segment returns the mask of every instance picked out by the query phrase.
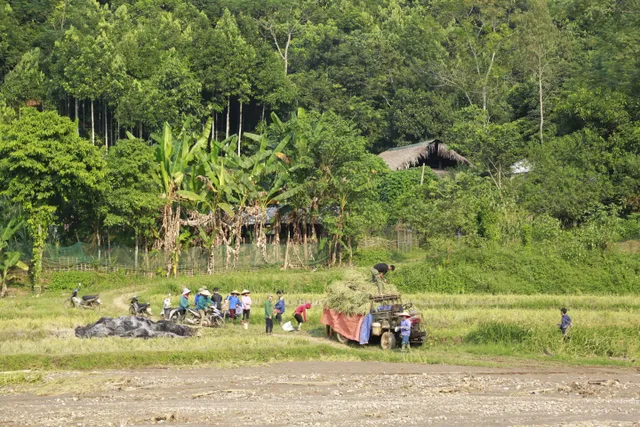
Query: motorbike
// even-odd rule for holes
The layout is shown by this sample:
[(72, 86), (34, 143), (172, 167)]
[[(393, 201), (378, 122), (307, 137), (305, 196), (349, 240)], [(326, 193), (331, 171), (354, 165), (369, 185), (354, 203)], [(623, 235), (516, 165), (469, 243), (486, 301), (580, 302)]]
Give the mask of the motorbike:
[(174, 322), (181, 323), (186, 323), (194, 325), (200, 323), (200, 313), (196, 310), (192, 308), (188, 308), (183, 312), (179, 307), (175, 308), (165, 309), (163, 315), (164, 319)]
[(71, 295), (64, 303), (64, 308), (74, 308), (95, 309), (100, 307), (101, 301), (98, 294), (94, 295), (87, 295), (80, 297), (78, 295), (81, 285), (79, 282), (78, 286), (73, 291)]
[(225, 321), (223, 312), (216, 307), (215, 304), (213, 304), (207, 308), (205, 312), (206, 319), (209, 325), (209, 326), (218, 328), (225, 326)]
[(138, 315), (149, 317), (153, 314), (149, 303), (140, 303), (137, 296), (131, 298), (130, 303), (129, 314), (136, 316), (140, 316)]

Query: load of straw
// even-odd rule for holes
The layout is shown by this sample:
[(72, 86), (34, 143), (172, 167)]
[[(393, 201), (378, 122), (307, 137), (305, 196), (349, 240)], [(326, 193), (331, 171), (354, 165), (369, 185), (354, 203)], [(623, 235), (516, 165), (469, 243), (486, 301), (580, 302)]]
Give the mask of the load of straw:
[[(344, 279), (332, 283), (328, 286), (325, 307), (334, 310), (338, 312), (352, 315), (369, 313), (370, 307), (370, 297), (378, 294), (377, 285), (365, 273), (354, 270), (346, 272)], [(392, 284), (384, 283), (383, 290), (383, 294), (396, 294), (397, 290)]]

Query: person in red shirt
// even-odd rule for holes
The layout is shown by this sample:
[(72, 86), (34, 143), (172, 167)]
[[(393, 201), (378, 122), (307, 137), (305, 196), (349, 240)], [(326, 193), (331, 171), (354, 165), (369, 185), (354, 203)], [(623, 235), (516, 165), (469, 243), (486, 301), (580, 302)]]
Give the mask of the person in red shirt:
[(294, 317), (298, 323), (298, 331), (302, 330), (301, 329), (302, 324), (307, 321), (307, 316), (306, 311), (311, 308), (311, 303), (307, 302), (307, 303), (301, 305), (297, 307), (294, 313)]

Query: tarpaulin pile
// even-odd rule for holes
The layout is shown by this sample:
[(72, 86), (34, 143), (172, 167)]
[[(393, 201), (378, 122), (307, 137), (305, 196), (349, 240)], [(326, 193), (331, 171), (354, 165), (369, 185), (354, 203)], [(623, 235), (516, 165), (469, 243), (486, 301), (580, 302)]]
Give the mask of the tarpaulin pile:
[(362, 344), (367, 344), (370, 337), (372, 318), (371, 314), (363, 315), (350, 315), (330, 309), (324, 308), (320, 323), (330, 326), (334, 331), (339, 333), (350, 340), (356, 341)]
[(173, 337), (188, 337), (192, 336), (193, 332), (191, 328), (163, 320), (156, 322), (151, 321), (145, 318), (132, 316), (128, 317), (123, 316), (118, 318), (102, 317), (96, 322), (83, 327), (79, 325), (75, 330), (75, 335), (80, 338), (95, 338), (113, 336), (138, 338)]

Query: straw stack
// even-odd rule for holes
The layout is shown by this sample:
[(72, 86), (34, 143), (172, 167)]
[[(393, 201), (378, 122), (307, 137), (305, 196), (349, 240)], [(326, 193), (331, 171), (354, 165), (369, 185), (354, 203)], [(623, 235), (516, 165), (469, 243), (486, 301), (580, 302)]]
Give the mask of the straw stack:
[[(325, 308), (329, 308), (339, 312), (352, 315), (357, 314), (365, 314), (369, 312), (370, 306), (370, 297), (378, 294), (377, 286), (367, 275), (361, 272), (353, 270), (346, 273), (343, 280), (333, 282), (328, 286), (327, 295), (325, 302)], [(395, 294), (398, 290), (392, 285), (385, 283), (383, 291), (386, 294)]]

